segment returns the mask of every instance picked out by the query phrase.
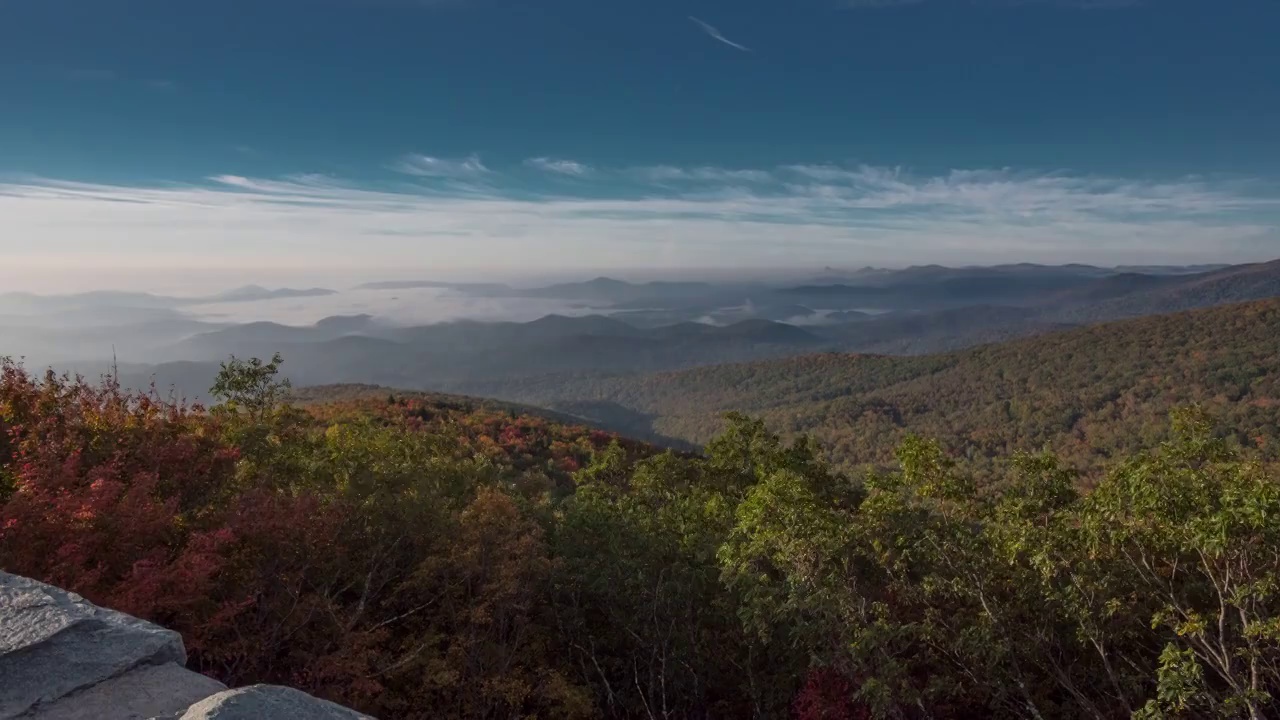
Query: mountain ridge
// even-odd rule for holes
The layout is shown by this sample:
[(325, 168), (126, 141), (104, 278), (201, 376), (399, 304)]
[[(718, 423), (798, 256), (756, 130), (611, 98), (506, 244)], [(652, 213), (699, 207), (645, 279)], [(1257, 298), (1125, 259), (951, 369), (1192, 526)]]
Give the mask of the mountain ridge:
[[(1251, 432), (1271, 433), (1280, 420), (1280, 357), (1273, 339), (1280, 337), (1280, 298), (1101, 324), (940, 354), (915, 356), (829, 353), (703, 367), (645, 375), (547, 377), (519, 382), (468, 385), (467, 391), (550, 407), (591, 403), (654, 419), (646, 430), (700, 444), (719, 431), (721, 413), (733, 410), (758, 415), (781, 433), (812, 433), (832, 451), (832, 458), (849, 467), (890, 462), (881, 450), (893, 447), (909, 433), (960, 439), (962, 452), (988, 458), (1015, 450), (1035, 450), (1047, 442), (1083, 470), (1097, 466), (1107, 453), (1129, 449), (1120, 439), (1152, 424), (1176, 404), (1198, 402), (1240, 427), (1237, 440), (1246, 446)], [(1072, 436), (1089, 439), (1090, 454), (1072, 455)], [(589, 417), (618, 431), (628, 431), (611, 417)]]

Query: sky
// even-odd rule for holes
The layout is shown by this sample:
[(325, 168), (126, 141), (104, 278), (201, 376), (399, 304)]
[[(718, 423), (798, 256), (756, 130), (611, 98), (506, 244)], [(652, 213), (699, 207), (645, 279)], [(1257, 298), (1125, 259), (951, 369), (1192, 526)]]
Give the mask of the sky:
[(1240, 262), (1280, 257), (1280, 2), (1263, 0), (541, 0), (0, 0), (0, 287), (37, 290), (176, 283), (198, 276), (255, 280), (474, 276), (632, 268), (663, 274), (693, 269), (1031, 262), (1153, 263)]

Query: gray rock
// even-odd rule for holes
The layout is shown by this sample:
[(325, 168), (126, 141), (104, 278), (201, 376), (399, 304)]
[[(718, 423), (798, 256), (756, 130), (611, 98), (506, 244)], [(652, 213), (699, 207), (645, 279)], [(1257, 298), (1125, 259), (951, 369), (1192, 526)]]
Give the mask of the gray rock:
[(89, 688), (72, 693), (50, 704), (40, 705), (23, 718), (35, 720), (142, 720), (155, 717), (178, 718), (192, 704), (226, 689), (222, 683), (171, 663), (161, 665), (140, 667)]
[(181, 716), (182, 720), (374, 720), (367, 716), (333, 703), (313, 697), (296, 689), (270, 685), (255, 685), (231, 690), (211, 696), (192, 706)]
[(15, 717), (81, 689), (85, 689), (143, 666), (185, 663), (185, 651), (180, 637), (177, 633), (117, 612), (97, 607), (75, 594), (29, 579), (0, 572), (0, 720)]
[(374, 720), (341, 706), (286, 687), (259, 685), (228, 691), (223, 684), (185, 669), (185, 650), (179, 634), (118, 612), (97, 607), (75, 594), (30, 579), (0, 572), (0, 720), (207, 720)]

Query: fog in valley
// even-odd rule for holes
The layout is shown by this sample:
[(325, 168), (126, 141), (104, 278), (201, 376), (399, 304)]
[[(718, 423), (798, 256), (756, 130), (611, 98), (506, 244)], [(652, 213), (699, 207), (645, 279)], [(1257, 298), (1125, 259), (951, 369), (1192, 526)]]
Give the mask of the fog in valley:
[(230, 357), (285, 357), (284, 372), (296, 386), (353, 383), (464, 393), (554, 405), (586, 379), (823, 352), (910, 354), (940, 352), (1085, 324), (1265, 297), (1278, 291), (1280, 263), (1238, 265), (1118, 267), (1016, 264), (985, 267), (819, 268), (731, 276), (712, 272), (655, 278), (619, 271), (593, 277), (383, 280), (288, 286), (249, 285), (201, 294), (132, 290), (0, 294), (0, 352), (38, 370), (47, 367), (93, 377), (113, 370), (124, 384), (201, 402), (220, 363)]

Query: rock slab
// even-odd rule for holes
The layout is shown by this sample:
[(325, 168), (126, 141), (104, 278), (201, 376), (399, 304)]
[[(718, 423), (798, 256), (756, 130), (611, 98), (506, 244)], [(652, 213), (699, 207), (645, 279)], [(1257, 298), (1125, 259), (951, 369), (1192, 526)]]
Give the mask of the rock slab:
[(375, 720), (370, 717), (331, 702), (319, 699), (292, 688), (269, 685), (254, 685), (247, 687), (229, 690), (211, 696), (193, 705), (181, 716), (181, 720), (259, 720), (269, 718), (273, 720)]
[(131, 616), (93, 605), (80, 596), (40, 582), (0, 571), (0, 720), (374, 720), (369, 717), (290, 688), (262, 684), (229, 691), (221, 683), (185, 669), (185, 649), (179, 634)]
[(82, 689), (86, 689), (139, 667), (168, 664), (185, 665), (185, 651), (179, 634), (121, 613), (94, 606), (78, 595), (26, 578), (0, 572), (0, 718), (16, 717)]
[(50, 704), (41, 705), (22, 717), (34, 720), (101, 720), (108, 717), (114, 720), (146, 720), (152, 718), (177, 718), (194, 703), (226, 689), (222, 683), (191, 671), (172, 663), (161, 665), (140, 667), (91, 687), (68, 695)]

